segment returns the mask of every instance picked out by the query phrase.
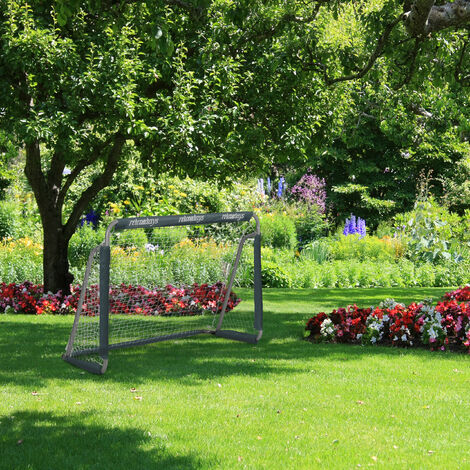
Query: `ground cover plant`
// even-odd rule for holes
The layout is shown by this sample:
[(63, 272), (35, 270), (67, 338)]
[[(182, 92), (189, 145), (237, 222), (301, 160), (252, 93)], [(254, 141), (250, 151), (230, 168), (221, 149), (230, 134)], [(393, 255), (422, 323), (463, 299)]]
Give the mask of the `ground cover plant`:
[[(466, 468), (470, 463), (468, 420), (470, 370), (468, 355), (397, 348), (304, 342), (300, 333), (312, 311), (326, 311), (355, 302), (361, 308), (376, 305), (383, 299), (392, 297), (407, 305), (417, 298), (440, 297), (449, 289), (337, 289), (297, 290), (267, 289), (264, 295), (265, 315), (263, 340), (255, 346), (207, 337), (201, 337), (112, 352), (112, 360), (107, 375), (98, 377), (72, 367), (60, 360), (73, 320), (71, 316), (0, 314), (0, 468), (116, 468), (215, 469), (356, 468), (360, 467), (399, 468)], [(236, 308), (252, 308), (247, 300)]]

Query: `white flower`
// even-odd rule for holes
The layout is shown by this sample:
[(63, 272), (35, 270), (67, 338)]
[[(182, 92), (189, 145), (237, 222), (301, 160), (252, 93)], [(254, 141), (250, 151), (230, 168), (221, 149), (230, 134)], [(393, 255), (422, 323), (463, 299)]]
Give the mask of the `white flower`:
[(326, 318), (322, 323), (320, 328), (320, 332), (321, 336), (328, 337), (333, 335), (334, 331), (334, 326), (332, 322), (329, 318)]
[(407, 337), (406, 334), (403, 334), (401, 338), (402, 341), (405, 342), (407, 341)]

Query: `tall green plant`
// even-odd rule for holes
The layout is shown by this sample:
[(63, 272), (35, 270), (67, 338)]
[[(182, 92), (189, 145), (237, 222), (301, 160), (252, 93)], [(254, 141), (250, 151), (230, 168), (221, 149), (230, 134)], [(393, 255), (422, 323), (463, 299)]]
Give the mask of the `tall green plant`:
[(431, 202), (427, 200), (418, 200), (415, 204), (412, 217), (408, 221), (407, 233), (409, 240), (407, 247), (410, 258), (426, 262), (438, 263), (443, 260), (447, 261), (452, 259), (455, 261), (461, 261), (463, 257), (450, 251), (451, 242), (443, 236), (442, 228), (446, 226), (447, 222), (442, 220), (434, 215), (432, 211), (433, 207)]

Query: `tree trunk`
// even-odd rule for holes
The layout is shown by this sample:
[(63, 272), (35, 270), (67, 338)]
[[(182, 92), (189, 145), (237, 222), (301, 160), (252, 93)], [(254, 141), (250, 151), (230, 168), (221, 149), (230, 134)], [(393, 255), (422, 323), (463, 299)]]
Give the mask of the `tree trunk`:
[(39, 142), (35, 141), (26, 145), (26, 159), (25, 174), (30, 184), (35, 196), (41, 218), (44, 239), (43, 248), (43, 278), (45, 291), (55, 293), (60, 290), (65, 294), (70, 294), (70, 285), (73, 280), (73, 275), (69, 272), (68, 253), (68, 246), (72, 231), (66, 234), (62, 220), (62, 204), (57, 202), (60, 188), (60, 182), (64, 165), (54, 158), (51, 165), (53, 169), (49, 171), (47, 178), (44, 174), (41, 167), (41, 158)]
[(44, 286), (45, 292), (51, 292), (55, 293), (60, 290), (65, 294), (70, 294), (70, 286), (74, 279), (73, 275), (69, 272), (68, 251), (69, 239), (65, 236), (61, 221), (52, 215), (43, 219), (43, 231), (44, 235), (43, 258)]
[[(109, 142), (109, 147), (96, 149), (96, 158), (92, 156), (87, 160), (79, 161), (63, 185), (63, 171), (65, 167), (65, 162), (61, 154), (54, 152), (48, 172), (43, 171), (42, 167), (40, 146), (38, 140), (26, 144), (26, 157), (25, 174), (33, 190), (41, 218), (44, 236), (43, 257), (44, 290), (55, 293), (60, 290), (66, 294), (70, 294), (70, 285), (74, 279), (69, 270), (68, 253), (69, 242), (87, 206), (102, 189), (109, 185), (117, 168), (125, 141), (124, 136), (117, 132)], [(75, 202), (67, 221), (62, 222), (62, 212), (66, 194), (70, 186), (84, 168), (96, 161), (102, 151), (105, 156), (105, 168), (82, 193)]]

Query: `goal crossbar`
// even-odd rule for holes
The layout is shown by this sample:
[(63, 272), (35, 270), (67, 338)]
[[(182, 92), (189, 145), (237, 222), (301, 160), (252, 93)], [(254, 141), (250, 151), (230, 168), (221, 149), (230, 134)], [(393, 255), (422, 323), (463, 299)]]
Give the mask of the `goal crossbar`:
[[(110, 350), (130, 347), (183, 338), (206, 333), (219, 337), (254, 344), (262, 337), (263, 309), (261, 271), (261, 236), (259, 218), (252, 212), (227, 212), (225, 213), (195, 214), (168, 216), (140, 217), (115, 220), (107, 228), (104, 241), (90, 252), (88, 260), (72, 329), (63, 359), (71, 364), (93, 373), (102, 374), (106, 371), (108, 364), (108, 354)], [(235, 224), (246, 223), (250, 230), (240, 236), (232, 262), (228, 269), (229, 273), (227, 281), (220, 290), (215, 317), (210, 327), (196, 328), (174, 332), (162, 330), (148, 337), (127, 337), (122, 340), (110, 339), (110, 312), (110, 304), (113, 288), (110, 277), (110, 269), (112, 258), (113, 235), (136, 229), (143, 229), (148, 233), (155, 229), (188, 226)], [(253, 297), (252, 327), (252, 331), (241, 331), (237, 328), (224, 328), (224, 322), (233, 293), (233, 288), (243, 251), (248, 240), (252, 241)], [(93, 297), (90, 279), (94, 265), (97, 265), (99, 284)], [(88, 304), (91, 298), (97, 304), (96, 311), (90, 314)], [(87, 324), (83, 319), (89, 315), (93, 318)], [(237, 316), (235, 310), (228, 316)], [(249, 224), (253, 219), (255, 227)], [(123, 315), (112, 315), (112, 317), (122, 317)]]

